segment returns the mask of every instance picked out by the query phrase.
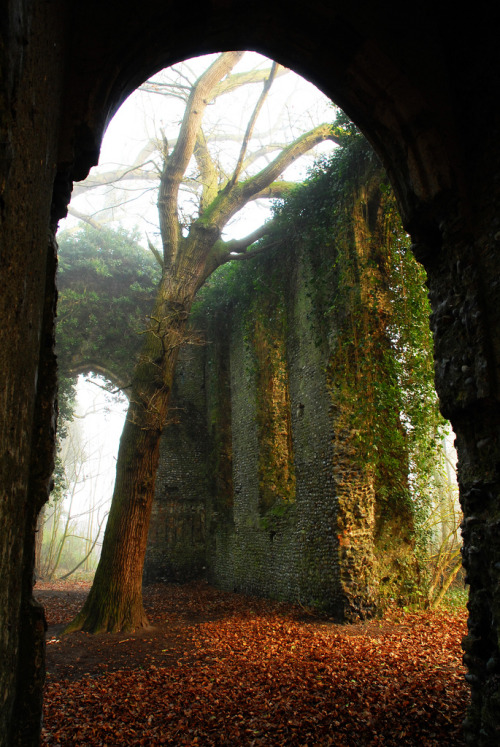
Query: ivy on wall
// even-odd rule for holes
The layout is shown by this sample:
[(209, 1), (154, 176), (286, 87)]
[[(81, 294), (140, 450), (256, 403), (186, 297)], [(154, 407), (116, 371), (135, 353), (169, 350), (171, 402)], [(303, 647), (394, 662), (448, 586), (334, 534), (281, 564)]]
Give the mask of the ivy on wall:
[[(425, 273), (412, 256), (409, 239), (400, 223), (395, 201), (380, 164), (353, 124), (339, 118), (336, 131), (343, 142), (332, 157), (319, 163), (306, 182), (275, 207), (274, 224), (280, 247), (272, 254), (222, 269), (200, 293), (198, 316), (209, 316), (224, 307), (233, 324), (241, 311), (240, 323), (246, 324), (246, 341), (252, 347), (259, 384), (259, 402), (261, 511), (270, 510), (278, 493), (289, 500), (293, 489), (293, 456), (287, 387), (286, 317), (283, 304), (283, 266), (301, 252), (311, 267), (310, 295), (317, 346), (324, 349), (336, 435), (343, 440), (365, 483), (339, 497), (344, 516), (354, 515), (351, 529), (359, 519), (356, 503), (374, 494), (374, 535), (381, 593), (409, 600), (421, 582), (418, 555), (426, 542), (425, 519), (439, 487), (433, 478), (443, 457), (440, 446), (445, 423), (440, 415), (433, 380), (432, 340), (427, 317), (430, 312), (425, 286)], [(284, 467), (287, 456), (290, 462), (288, 475)]]
[(306, 184), (294, 192), (276, 212), (286, 243), (302, 247), (315, 270), (311, 292), (318, 315), (318, 343), (329, 346), (328, 375), (337, 414), (336, 428), (344, 431), (352, 445), (352, 455), (371, 480), (375, 494), (375, 538), (383, 594), (411, 594), (421, 582), (417, 560), (426, 543), (425, 520), (440, 488), (435, 479), (443, 460), (441, 444), (446, 424), (440, 414), (434, 386), (432, 340), (428, 320), (430, 309), (426, 291), (424, 270), (416, 261), (398, 215), (395, 200), (378, 161), (354, 126), (345, 120), (343, 142), (332, 158), (319, 166)]

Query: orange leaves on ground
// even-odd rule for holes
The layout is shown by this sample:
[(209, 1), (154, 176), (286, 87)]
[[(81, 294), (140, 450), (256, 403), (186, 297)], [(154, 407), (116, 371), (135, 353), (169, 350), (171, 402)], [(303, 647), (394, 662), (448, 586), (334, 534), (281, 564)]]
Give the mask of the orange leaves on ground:
[(216, 591), (200, 584), (186, 587), (155, 586), (149, 593), (149, 616), (155, 620), (157, 635), (162, 635), (161, 621), (186, 619), (186, 630), (178, 639), (180, 648), (189, 640), (189, 647), (178, 651), (178, 662), (162, 667), (161, 649), (146, 669), (132, 668), (138, 664), (131, 659), (129, 668), (62, 682), (50, 679), (47, 685), (43, 745), (262, 745), (385, 745), (463, 745), (460, 732), (467, 696), (460, 663), (460, 642), (465, 627), (465, 614), (433, 613), (394, 614), (381, 621), (339, 627), (326, 619), (306, 618), (298, 608)]

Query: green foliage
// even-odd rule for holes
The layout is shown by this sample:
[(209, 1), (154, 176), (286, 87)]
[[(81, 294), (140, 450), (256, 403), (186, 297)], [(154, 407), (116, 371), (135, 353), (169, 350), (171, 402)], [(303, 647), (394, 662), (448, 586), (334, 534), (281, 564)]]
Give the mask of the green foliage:
[[(274, 283), (271, 267), (293, 260), (294, 251), (305, 253), (313, 280), (308, 290), (315, 316), (316, 342), (325, 352), (336, 420), (336, 433), (344, 432), (356, 461), (374, 486), (376, 499), (376, 540), (380, 551), (379, 574), (385, 581), (388, 597), (400, 593), (407, 600), (417, 598), (422, 580), (414, 553), (422, 559), (428, 541), (427, 518), (441, 488), (437, 479), (442, 463), (441, 438), (446, 425), (439, 412), (434, 386), (432, 340), (428, 322), (430, 310), (426, 292), (424, 270), (415, 260), (397, 212), (395, 200), (379, 161), (353, 124), (341, 115), (336, 121), (336, 133), (342, 141), (332, 156), (319, 162), (306, 181), (275, 206), (273, 228), (280, 242), (272, 258), (264, 254), (250, 261), (226, 266), (217, 272), (199, 294), (198, 317), (222, 314), (233, 319), (239, 308), (251, 316), (268, 312), (262, 297), (272, 298), (274, 292), (282, 292)], [(256, 302), (259, 290), (264, 295)]]
[(468, 599), (468, 590), (459, 584), (453, 584), (448, 590), (444, 598), (442, 606), (446, 609), (453, 612), (454, 611), (465, 609)]
[(276, 291), (275, 287), (280, 274), (273, 272), (278, 255), (283, 261), (287, 261), (287, 256), (282, 245), (249, 260), (230, 263), (221, 266), (208, 278), (198, 292), (191, 314), (194, 326), (203, 325), (205, 320), (218, 316), (244, 312), (255, 302), (256, 295), (260, 292), (266, 293)]
[(145, 328), (147, 316), (152, 307), (160, 274), (160, 268), (151, 254), (139, 245), (137, 236), (122, 229), (108, 229), (96, 230), (86, 224), (74, 231), (63, 232), (59, 237), (59, 268), (58, 272), (59, 300), (57, 328), (57, 349), (60, 369), (63, 374), (88, 370), (93, 364), (99, 364), (109, 375), (123, 381), (129, 379), (141, 341), (140, 332)]
[[(291, 253), (290, 248), (305, 240), (310, 245), (328, 249), (333, 245), (332, 222), (337, 215), (344, 214), (346, 201), (352, 193), (353, 186), (366, 176), (368, 167), (379, 169), (380, 165), (372, 150), (355, 126), (343, 113), (339, 111), (335, 123), (335, 134), (342, 139), (342, 146), (336, 150), (333, 156), (319, 159), (316, 166), (303, 184), (299, 184), (283, 199), (275, 202), (271, 230), (278, 243), (275, 248), (250, 260), (225, 264), (213, 273), (198, 293), (196, 303), (193, 308), (193, 317), (198, 323), (202, 317), (231, 309), (247, 308), (258, 292), (269, 290), (270, 284), (269, 270), (274, 266), (277, 259), (280, 263), (290, 261)], [(326, 288), (335, 264), (327, 269), (327, 276), (320, 278), (320, 285)]]
[(330, 351), (328, 374), (337, 411), (337, 431), (344, 430), (359, 464), (373, 480), (376, 499), (376, 538), (379, 552), (379, 575), (386, 579), (387, 593), (392, 596), (396, 584), (408, 599), (415, 595), (421, 579), (412, 554), (422, 558), (428, 541), (426, 520), (441, 488), (436, 479), (443, 457), (441, 442), (446, 423), (440, 415), (434, 386), (432, 340), (428, 322), (430, 308), (425, 287), (425, 272), (415, 259), (397, 213), (395, 201), (379, 163), (354, 128), (346, 125), (342, 145), (331, 158), (319, 165), (307, 183), (285, 199), (277, 211), (277, 219), (288, 246), (301, 246), (308, 254), (314, 280), (309, 291), (318, 316), (318, 343)]
[[(90, 371), (96, 366), (121, 382), (128, 380), (141, 339), (139, 331), (144, 328), (147, 315), (151, 308), (160, 274), (158, 266), (152, 255), (140, 246), (136, 235), (121, 229), (95, 229), (83, 223), (78, 229), (58, 234), (59, 252), (58, 281), (59, 292), (56, 331), (56, 346), (59, 368), (58, 407), (58, 452), (67, 432), (67, 425), (73, 417), (76, 379), (79, 373)], [(57, 455), (51, 501), (52, 505), (61, 499), (67, 487), (61, 458)]]

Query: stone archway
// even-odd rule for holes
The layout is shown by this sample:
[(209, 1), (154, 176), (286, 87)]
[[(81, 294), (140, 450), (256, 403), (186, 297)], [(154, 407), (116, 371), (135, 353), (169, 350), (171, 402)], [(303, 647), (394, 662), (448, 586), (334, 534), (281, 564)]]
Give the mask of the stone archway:
[[(415, 253), (428, 271), (436, 355), (436, 380), (444, 414), (451, 419), (457, 436), (461, 493), (465, 516), (465, 562), (471, 587), (470, 622), (465, 654), (473, 696), (465, 733), (473, 744), (497, 744), (499, 723), (500, 539), (498, 529), (499, 481), (499, 413), (500, 307), (498, 240), (499, 165), (498, 54), (492, 18), (453, 14), (452, 24), (445, 11), (429, 3), (411, 9), (391, 1), (381, 9), (366, 1), (351, 6), (313, 0), (306, 6), (285, 2), (193, 1), (190, 7), (157, 0), (74, 4), (70, 10), (62, 0), (32, 6), (24, 0), (8, 0), (0, 57), (5, 72), (0, 91), (2, 150), (0, 172), (4, 301), (1, 311), (2, 390), (6, 393), (2, 404), (5, 500), (1, 518), (8, 530), (3, 538), (1, 573), (12, 578), (0, 601), (5, 613), (4, 669), (0, 680), (7, 706), (2, 727), (9, 744), (36, 744), (40, 698), (40, 619), (30, 602), (33, 534), (36, 514), (48, 491), (53, 433), (54, 362), (52, 352), (54, 248), (44, 249), (53, 179), (52, 226), (64, 213), (73, 179), (82, 179), (97, 158), (100, 140), (107, 121), (129, 92), (152, 72), (183, 57), (231, 47), (257, 49), (311, 79), (340, 104), (367, 135), (387, 167), (397, 195), (405, 224), (415, 241)], [(15, 716), (28, 708), (34, 717), (24, 720), (22, 736)]]

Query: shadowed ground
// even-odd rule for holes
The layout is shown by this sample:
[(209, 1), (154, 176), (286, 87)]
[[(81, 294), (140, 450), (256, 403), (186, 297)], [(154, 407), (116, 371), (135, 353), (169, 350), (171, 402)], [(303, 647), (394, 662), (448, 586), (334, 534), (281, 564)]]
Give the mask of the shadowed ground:
[(182, 586), (157, 584), (145, 588), (145, 604), (151, 627), (130, 635), (77, 633), (58, 638), (64, 623), (73, 616), (85, 598), (89, 584), (38, 584), (35, 595), (45, 605), (49, 628), (47, 638), (47, 677), (43, 745), (154, 745), (159, 744), (196, 745), (462, 745), (460, 727), (468, 695), (462, 674), (460, 642), (465, 628), (465, 611), (428, 613), (388, 612), (383, 619), (343, 627), (300, 607), (218, 591), (201, 582)]

